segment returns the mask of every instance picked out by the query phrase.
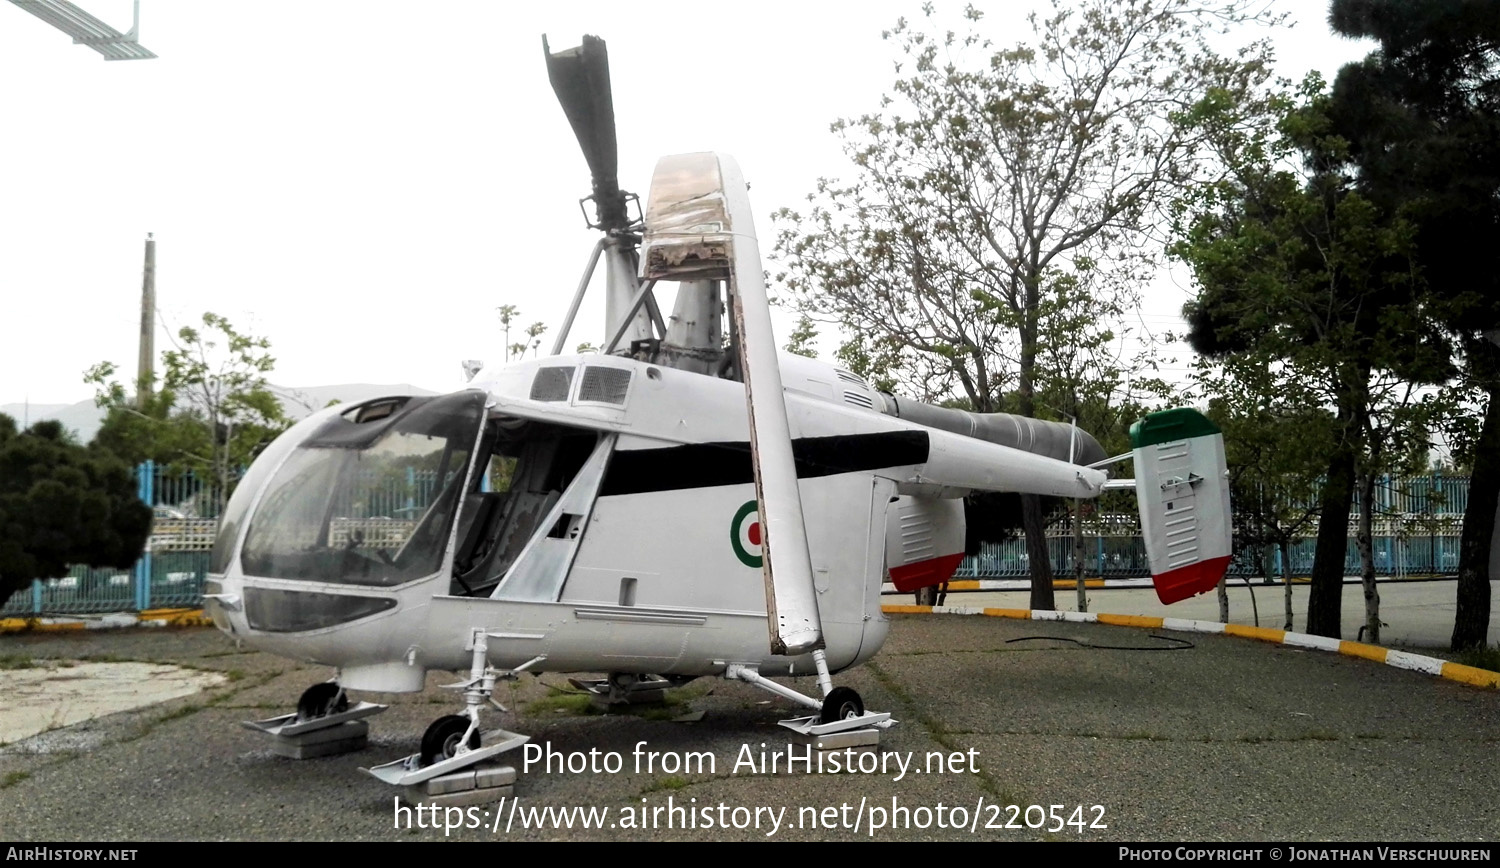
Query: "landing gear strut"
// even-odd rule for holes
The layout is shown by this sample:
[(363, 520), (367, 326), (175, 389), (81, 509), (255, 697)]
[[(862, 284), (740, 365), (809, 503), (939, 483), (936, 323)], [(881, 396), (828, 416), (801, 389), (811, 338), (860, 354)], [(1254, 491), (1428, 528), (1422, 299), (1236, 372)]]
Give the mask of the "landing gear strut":
[(766, 678), (753, 668), (740, 664), (729, 664), (724, 674), (724, 678), (744, 681), (814, 710), (817, 714), (781, 721), (781, 725), (804, 735), (824, 735), (876, 728), (885, 729), (894, 724), (889, 713), (866, 712), (859, 694), (849, 687), (833, 687), (824, 651), (818, 650), (813, 652), (819, 688), (825, 698), (821, 702)]
[(546, 658), (540, 655), (512, 670), (499, 670), (489, 664), (487, 643), (489, 636), (482, 628), (471, 632), (472, 658), (469, 679), (444, 687), (463, 691), (465, 707), (461, 713), (440, 717), (426, 729), (418, 754), (364, 770), (387, 783), (400, 786), (412, 786), (443, 775), (467, 769), (526, 743), (530, 737), (500, 729), (481, 733), (479, 724), (481, 708), (487, 703), (502, 711), (507, 709), (492, 697), (498, 681), (513, 679)]

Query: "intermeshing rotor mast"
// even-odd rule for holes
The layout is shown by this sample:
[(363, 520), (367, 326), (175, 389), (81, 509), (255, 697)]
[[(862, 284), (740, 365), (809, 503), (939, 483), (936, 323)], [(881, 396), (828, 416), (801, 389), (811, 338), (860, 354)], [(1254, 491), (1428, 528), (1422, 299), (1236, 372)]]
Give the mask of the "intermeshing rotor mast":
[[(554, 354), (564, 351), (568, 334), (599, 257), (603, 257), (606, 277), (605, 328), (601, 349), (608, 354), (629, 354), (655, 363), (705, 374), (734, 373), (723, 348), (721, 282), (716, 280), (682, 280), (670, 322), (663, 319), (654, 294), (655, 281), (640, 279), (639, 247), (643, 228), (638, 197), (619, 188), (618, 147), (606, 44), (595, 36), (585, 36), (580, 46), (553, 53), (544, 38), (549, 79), (574, 132), (591, 173), (592, 193), (581, 202), (588, 225), (605, 233), (591, 259), (553, 348)], [(591, 202), (593, 215), (586, 210)]]

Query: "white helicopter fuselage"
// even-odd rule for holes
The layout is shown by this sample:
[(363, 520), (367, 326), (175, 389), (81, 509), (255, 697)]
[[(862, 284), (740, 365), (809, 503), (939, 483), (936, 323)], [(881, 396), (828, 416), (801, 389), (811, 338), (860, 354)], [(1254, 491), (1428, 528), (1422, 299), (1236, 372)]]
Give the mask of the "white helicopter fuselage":
[[(273, 531), (281, 490), (312, 488), (321, 499), (297, 513), (325, 529), (296, 543), (354, 557), (357, 537), (338, 527), (360, 522), (334, 515), (337, 485), (298, 475), (297, 453), (348, 449), (347, 443), (317, 443), (328, 424), (354, 429), (349, 408), (328, 408), (296, 426), (267, 451), (235, 496), (221, 540), (223, 570), (210, 576), (208, 610), (220, 627), (255, 648), (340, 669), (339, 683), (348, 689), (397, 692), (421, 689), (426, 671), (463, 669), (470, 661), (474, 629), (488, 634), (488, 657), (497, 668), (574, 672), (632, 672), (687, 676), (722, 674), (733, 663), (770, 675), (812, 673), (811, 657), (771, 654), (743, 384), (612, 356), (586, 355), (532, 360), (480, 371), (465, 393), (483, 403), (484, 429), (563, 433), (579, 446), (563, 481), (514, 466), (511, 491), (482, 493), (485, 456), (450, 482), (469, 494), (447, 534), (439, 569), (401, 582), (361, 559), (360, 579), (321, 580), (311, 568), (282, 568), (297, 558), (286, 544), (266, 558), (257, 525), (264, 508)], [(963, 555), (962, 496), (971, 490), (1041, 489), (1088, 496), (1098, 492), (1102, 473), (903, 421), (866, 408), (882, 398), (847, 372), (787, 355), (786, 398), (828, 665), (835, 671), (863, 662), (878, 650), (888, 632), (879, 597), (889, 567), (946, 579)], [(480, 543), (497, 563), (467, 586), (453, 577), (465, 571), (464, 548), (486, 498), (496, 502)], [(304, 614), (322, 605), (332, 624)], [(489, 435), (475, 431), (481, 454)]]

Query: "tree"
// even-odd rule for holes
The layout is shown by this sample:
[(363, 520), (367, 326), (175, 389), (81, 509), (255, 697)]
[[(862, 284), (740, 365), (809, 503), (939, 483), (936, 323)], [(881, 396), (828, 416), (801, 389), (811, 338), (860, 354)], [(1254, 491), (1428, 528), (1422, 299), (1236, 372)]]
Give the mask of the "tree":
[(275, 367), (268, 339), (240, 332), (225, 318), (210, 312), (202, 316), (202, 328), (184, 327), (177, 332), (173, 348), (162, 355), (162, 387), (139, 409), (114, 377), (117, 366), (105, 361), (87, 371), (84, 379), (97, 387), (96, 401), (109, 411), (94, 443), (133, 463), (149, 459), (168, 467), (189, 471), (211, 484), (210, 497), (215, 507), (230, 494), (237, 476), (272, 439), (289, 425), (275, 394), (271, 392), (265, 377)]
[(1319, 514), (1318, 490), (1333, 443), (1334, 418), (1322, 408), (1321, 396), (1307, 384), (1309, 380), (1286, 363), (1240, 355), (1217, 362), (1201, 359), (1195, 364), (1194, 379), (1200, 392), (1210, 397), (1207, 413), (1223, 432), (1230, 479), (1235, 553), (1255, 552), (1268, 581), (1273, 573), (1270, 564), (1274, 550), (1281, 550), (1285, 630), (1295, 628), (1291, 584), (1291, 545), (1315, 524)]
[(535, 357), (539, 352), (542, 336), (547, 330), (545, 323), (538, 321), (529, 326), (525, 330), (526, 339), (515, 343), (510, 342), (511, 325), (519, 321), (521, 314), (520, 309), (513, 305), (504, 305), (497, 308), (498, 315), (501, 323), (506, 351), (506, 362), (524, 358), (526, 352), (531, 351)]
[(787, 352), (811, 358), (817, 358), (816, 343), (818, 335), (815, 323), (809, 316), (803, 314), (789, 337), (788, 342), (784, 348)]
[[(1316, 74), (1304, 81), (1298, 107), (1278, 99), (1288, 109), (1276, 132), (1246, 131), (1224, 121), (1221, 105), (1205, 99), (1190, 120), (1210, 133), (1228, 173), (1184, 200), (1173, 251), (1193, 268), (1200, 295), (1184, 308), (1194, 349), (1212, 359), (1237, 359), (1240, 371), (1279, 368), (1315, 389), (1319, 406), (1333, 408), (1335, 422), (1322, 485), (1318, 539), (1309, 598), (1308, 631), (1320, 635), (1338, 637), (1349, 517), (1357, 479), (1377, 471), (1380, 454), (1395, 440), (1375, 439), (1372, 421), (1389, 389), (1402, 383), (1437, 383), (1447, 377), (1450, 348), (1435, 328), (1423, 304), (1411, 223), (1362, 195), (1347, 159), (1347, 142), (1329, 131), (1328, 97)], [(1302, 172), (1289, 167), (1293, 157), (1301, 160)]]
[(1497, 506), (1500, 502), (1500, 351), (1489, 338), (1500, 325), (1500, 4), (1492, 0), (1333, 0), (1329, 22), (1342, 35), (1378, 39), (1379, 50), (1339, 71), (1330, 108), (1333, 128), (1349, 142), (1349, 159), (1359, 170), (1361, 191), (1390, 210), (1399, 210), (1416, 228), (1416, 257), (1427, 279), (1428, 303), (1458, 341), (1464, 362), (1460, 389), (1482, 395), (1485, 408), (1477, 439), (1459, 445), (1473, 448), (1473, 473), (1462, 533), (1453, 646), (1455, 650), (1484, 644), (1490, 613), (1489, 560)]
[[(1229, 58), (1207, 47), (1206, 36), (1219, 24), (1270, 20), (1237, 0), (1213, 3), (1091, 0), (1075, 10), (1055, 6), (1047, 18), (1032, 17), (1034, 44), (998, 49), (972, 30), (966, 35), (923, 33), (902, 20), (888, 35), (901, 50), (900, 79), (878, 113), (833, 124), (858, 172), (853, 182), (819, 181), (807, 215), (782, 209), (775, 251), (790, 298), (807, 314), (836, 323), (850, 336), (838, 358), (872, 380), (897, 382), (926, 402), (961, 396), (975, 412), (1007, 410), (1034, 416), (1049, 385), (1042, 361), (1047, 321), (1062, 288), (1084, 285), (1109, 293), (1105, 307), (1134, 308), (1136, 287), (1155, 272), (1157, 250), (1151, 228), (1168, 192), (1200, 176), (1199, 131), (1175, 122), (1208, 91), (1248, 111), (1257, 111), (1255, 94), (1269, 75), (1268, 48), (1260, 42)], [(1052, 582), (1038, 497), (1023, 497), (1035, 608), (1053, 608)], [(982, 15), (971, 7), (966, 12), (972, 29)]]
[(29, 586), (33, 579), (65, 576), (73, 564), (127, 568), (139, 558), (151, 528), (151, 510), (136, 497), (136, 486), (126, 465), (104, 450), (82, 447), (70, 441), (57, 421), (38, 422), (19, 434), (14, 420), (0, 413), (0, 606), (15, 592)]

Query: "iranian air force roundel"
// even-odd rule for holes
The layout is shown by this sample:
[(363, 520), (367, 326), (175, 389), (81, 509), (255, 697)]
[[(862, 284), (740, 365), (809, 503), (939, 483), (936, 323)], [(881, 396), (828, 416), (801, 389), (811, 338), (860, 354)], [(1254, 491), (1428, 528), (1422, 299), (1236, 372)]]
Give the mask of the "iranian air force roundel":
[(731, 544), (737, 558), (748, 567), (758, 569), (762, 567), (762, 529), (759, 518), (756, 500), (750, 500), (740, 507), (733, 519), (730, 531)]

